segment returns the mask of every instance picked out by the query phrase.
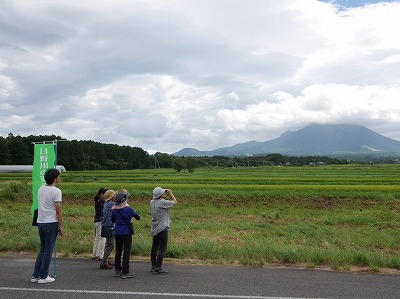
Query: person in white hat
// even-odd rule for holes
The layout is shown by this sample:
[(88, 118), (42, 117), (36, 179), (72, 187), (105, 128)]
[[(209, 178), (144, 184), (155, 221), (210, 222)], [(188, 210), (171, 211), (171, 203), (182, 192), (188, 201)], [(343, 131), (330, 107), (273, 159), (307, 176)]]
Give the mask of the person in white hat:
[[(177, 202), (176, 198), (173, 194), (171, 189), (164, 189), (160, 187), (156, 187), (153, 191), (153, 198), (150, 202), (150, 207), (152, 219), (151, 234), (153, 238), (152, 242), (151, 255), (151, 264), (152, 262), (151, 272), (155, 274), (165, 274), (169, 273), (162, 268), (163, 260), (165, 256), (167, 248), (168, 238), (168, 233), (171, 222), (169, 214), (169, 209), (173, 207)], [(166, 199), (166, 192), (171, 199), (169, 200)]]

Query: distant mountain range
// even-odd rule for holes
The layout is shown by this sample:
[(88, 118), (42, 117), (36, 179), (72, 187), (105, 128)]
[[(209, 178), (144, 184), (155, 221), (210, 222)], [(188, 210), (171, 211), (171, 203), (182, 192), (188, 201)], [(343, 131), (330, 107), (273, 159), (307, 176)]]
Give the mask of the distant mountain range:
[(379, 134), (365, 127), (359, 125), (339, 124), (333, 124), (325, 125), (313, 124), (294, 132), (290, 131), (285, 132), (278, 138), (264, 142), (252, 141), (235, 145), (230, 147), (225, 147), (209, 151), (202, 151), (192, 148), (186, 148), (172, 154), (176, 156), (234, 156), (257, 155), (264, 155), (272, 153), (277, 153), (285, 155), (320, 155), (328, 156), (344, 154), (374, 154), (400, 153), (400, 141), (394, 140)]

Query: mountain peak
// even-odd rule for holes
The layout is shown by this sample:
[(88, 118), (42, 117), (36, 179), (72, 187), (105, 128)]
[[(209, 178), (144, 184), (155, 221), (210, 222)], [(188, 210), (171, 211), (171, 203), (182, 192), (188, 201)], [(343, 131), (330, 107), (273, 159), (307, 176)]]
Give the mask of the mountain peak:
[(185, 149), (173, 154), (177, 156), (212, 156), (216, 155), (225, 156), (244, 156), (247, 154), (266, 154), (275, 153), (295, 155), (320, 155), (344, 153), (360, 153), (383, 152), (393, 153), (394, 152), (400, 152), (400, 142), (381, 135), (361, 125), (345, 124), (311, 124), (297, 131), (286, 131), (279, 137), (275, 139), (263, 142), (252, 141), (236, 145), (229, 147), (221, 148), (211, 151), (201, 151), (194, 149)]

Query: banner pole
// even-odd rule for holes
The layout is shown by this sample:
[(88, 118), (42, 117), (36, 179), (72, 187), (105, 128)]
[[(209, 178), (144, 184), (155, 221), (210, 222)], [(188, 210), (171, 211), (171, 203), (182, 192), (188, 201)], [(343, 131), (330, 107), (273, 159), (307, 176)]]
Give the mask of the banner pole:
[[(57, 275), (57, 260), (56, 255), (57, 247), (56, 242), (57, 244), (57, 237), (55, 242), (54, 249), (54, 277), (58, 276)], [(56, 169), (57, 163), (57, 140), (56, 140), (52, 143), (54, 144), (55, 154), (55, 159), (54, 166)], [(57, 233), (58, 235), (58, 232)]]
[[(58, 151), (57, 145), (58, 141), (68, 141), (60, 138), (60, 140), (54, 139), (56, 140), (36, 142), (31, 142), (34, 146), (39, 143), (44, 145), (52, 143), (53, 147), (52, 151), (54, 156), (51, 160), (50, 165), (44, 166), (47, 163), (38, 163), (42, 160), (39, 160), (42, 158), (36, 160), (36, 148), (34, 151), (34, 163), (32, 171), (32, 196), (33, 200), (31, 209), (32, 217), (34, 216), (34, 209), (37, 208), (37, 191), (42, 183), (43, 185), (43, 174), (39, 171), (44, 171), (45, 167), (47, 169), (52, 163), (54, 168), (58, 167), (57, 166), (57, 149)], [(58, 276), (57, 275), (57, 263), (56, 252), (57, 248), (55, 241), (54, 250), (54, 277)], [(41, 183), (36, 187), (36, 181)], [(35, 170), (37, 166), (39, 170)], [(42, 156), (42, 153), (38, 154)], [(41, 164), (39, 166), (36, 164)], [(46, 153), (47, 155), (47, 150)]]

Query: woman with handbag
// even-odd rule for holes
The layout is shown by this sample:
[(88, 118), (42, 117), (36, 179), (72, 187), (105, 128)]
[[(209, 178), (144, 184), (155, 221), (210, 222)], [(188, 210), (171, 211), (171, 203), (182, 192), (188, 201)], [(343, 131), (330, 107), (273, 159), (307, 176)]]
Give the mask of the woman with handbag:
[[(121, 277), (122, 279), (131, 278), (135, 277), (135, 274), (129, 272), (129, 267), (130, 255), (132, 244), (132, 235), (134, 234), (133, 227), (131, 220), (133, 218), (140, 221), (140, 217), (133, 208), (129, 206), (127, 202), (129, 194), (125, 189), (115, 195), (115, 205), (112, 210), (112, 219), (115, 224), (115, 243), (116, 247), (115, 256), (115, 277)], [(121, 255), (122, 257), (122, 264), (121, 261)]]
[(103, 217), (101, 231), (101, 236), (106, 238), (103, 256), (100, 266), (100, 269), (113, 269), (113, 264), (109, 261), (109, 257), (114, 247), (114, 224), (112, 221), (112, 208), (114, 205), (114, 200), (116, 193), (114, 190), (107, 190), (105, 193), (105, 202), (103, 206)]

